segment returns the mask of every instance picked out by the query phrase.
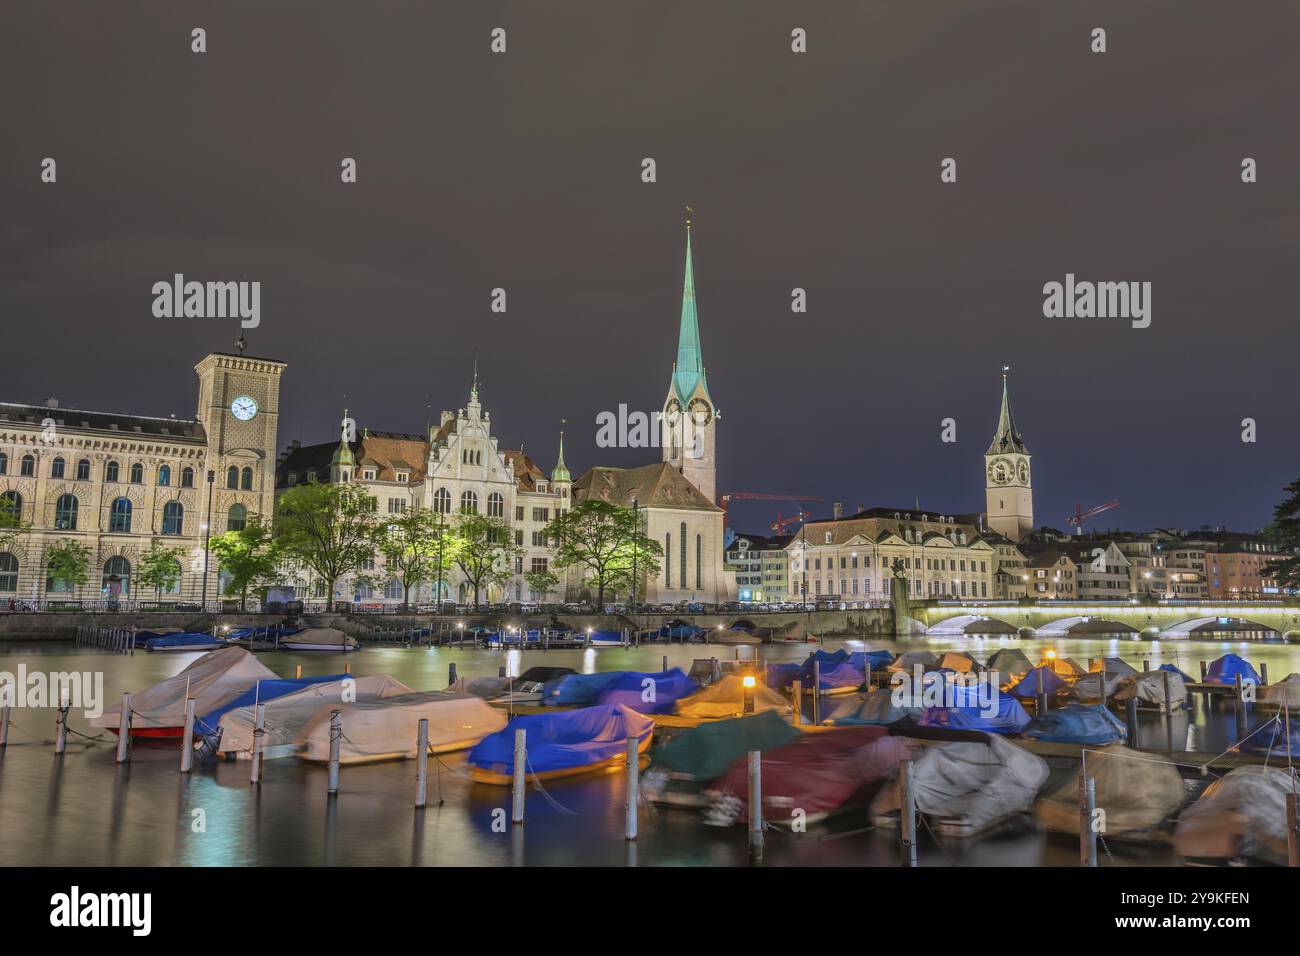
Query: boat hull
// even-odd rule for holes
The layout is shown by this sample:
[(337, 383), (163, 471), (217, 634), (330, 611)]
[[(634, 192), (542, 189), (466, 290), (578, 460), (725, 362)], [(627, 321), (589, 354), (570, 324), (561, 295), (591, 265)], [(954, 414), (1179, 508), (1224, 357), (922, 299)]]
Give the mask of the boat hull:
[[(527, 779), (533, 781), (547, 781), (601, 772), (612, 772), (622, 768), (626, 762), (626, 754), (622, 753), (598, 762), (537, 773), (526, 773)], [(470, 775), (472, 782), (509, 787), (513, 782), (513, 774), (492, 772), (476, 767), (470, 767)], [(638, 746), (638, 754), (644, 755), (650, 746), (653, 737), (653, 733), (648, 733)]]

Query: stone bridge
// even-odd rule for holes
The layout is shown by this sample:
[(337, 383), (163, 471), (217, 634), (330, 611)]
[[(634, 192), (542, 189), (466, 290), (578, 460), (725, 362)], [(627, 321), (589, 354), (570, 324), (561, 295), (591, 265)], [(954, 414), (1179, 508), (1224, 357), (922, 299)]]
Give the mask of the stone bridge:
[(923, 603), (910, 608), (914, 633), (920, 633), (922, 627), (933, 636), (959, 636), (963, 633), (1017, 633), (1030, 629), (1043, 636), (1084, 636), (1102, 633), (1133, 632), (1148, 638), (1193, 639), (1200, 633), (1232, 631), (1272, 631), (1289, 640), (1300, 640), (1300, 607), (1277, 603), (1249, 602), (1145, 605), (1128, 602), (1084, 602), (1024, 605), (1014, 602), (984, 602), (967, 604)]

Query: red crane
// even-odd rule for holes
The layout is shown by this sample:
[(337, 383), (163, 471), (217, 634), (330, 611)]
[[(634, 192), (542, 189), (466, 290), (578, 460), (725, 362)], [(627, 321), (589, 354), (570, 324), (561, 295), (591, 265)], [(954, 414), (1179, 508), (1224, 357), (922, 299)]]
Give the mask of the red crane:
[(1104, 504), (1091, 508), (1086, 511), (1082, 510), (1081, 505), (1076, 504), (1076, 512), (1065, 520), (1074, 526), (1076, 535), (1083, 534), (1083, 522), (1087, 519), (1109, 510), (1119, 507), (1119, 500), (1112, 500)]
[(738, 500), (759, 500), (788, 502), (811, 501), (822, 501), (821, 497), (747, 492), (728, 492), (719, 496), (718, 503), (724, 512), (724, 519), (730, 503), (733, 499)]
[(805, 521), (813, 517), (809, 512), (801, 510), (790, 517), (785, 517), (778, 511), (774, 524), (770, 525), (770, 529), (778, 535), (784, 534), (787, 527), (791, 525)]

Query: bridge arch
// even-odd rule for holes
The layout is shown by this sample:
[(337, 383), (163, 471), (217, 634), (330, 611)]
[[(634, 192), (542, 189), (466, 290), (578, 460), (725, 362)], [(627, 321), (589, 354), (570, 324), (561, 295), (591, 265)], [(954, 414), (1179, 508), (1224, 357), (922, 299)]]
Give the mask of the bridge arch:
[(1019, 628), (1003, 620), (984, 615), (972, 614), (964, 614), (944, 619), (926, 629), (926, 635), (933, 637), (951, 637), (972, 634), (1004, 634), (1013, 635), (1019, 633)]
[(1035, 629), (1035, 635), (1039, 637), (1084, 637), (1096, 634), (1138, 633), (1137, 628), (1117, 620), (1098, 616), (1084, 615), (1086, 616), (1070, 616), (1051, 621)]
[(1198, 633), (1230, 632), (1235, 631), (1265, 631), (1281, 636), (1278, 628), (1249, 619), (1225, 616), (1195, 618), (1168, 626), (1158, 631), (1158, 636), (1164, 639), (1194, 639)]

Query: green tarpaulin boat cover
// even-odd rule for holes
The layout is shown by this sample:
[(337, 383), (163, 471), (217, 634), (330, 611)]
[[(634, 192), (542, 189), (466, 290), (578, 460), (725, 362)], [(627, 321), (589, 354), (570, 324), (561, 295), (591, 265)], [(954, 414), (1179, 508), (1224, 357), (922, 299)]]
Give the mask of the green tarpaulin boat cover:
[(774, 710), (753, 716), (713, 722), (683, 731), (652, 752), (652, 765), (656, 768), (689, 775), (700, 781), (712, 780), (725, 772), (730, 764), (751, 750), (763, 751), (782, 746), (799, 737), (801, 732), (787, 722)]

